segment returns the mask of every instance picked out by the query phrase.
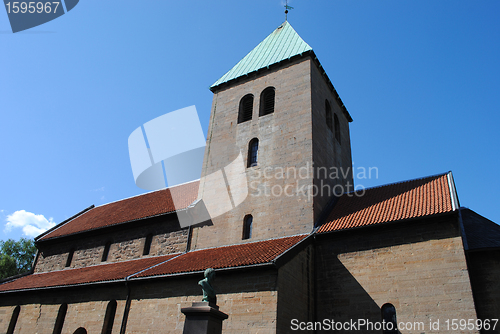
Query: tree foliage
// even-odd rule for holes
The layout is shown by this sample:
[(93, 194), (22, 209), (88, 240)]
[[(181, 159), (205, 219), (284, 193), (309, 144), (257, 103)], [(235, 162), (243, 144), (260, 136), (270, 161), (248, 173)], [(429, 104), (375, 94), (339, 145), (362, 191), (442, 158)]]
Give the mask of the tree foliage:
[(34, 240), (22, 238), (17, 241), (10, 239), (6, 241), (0, 241), (0, 279), (6, 278), (12, 276), (26, 272), (30, 270), (36, 252), (36, 248), (33, 241)]

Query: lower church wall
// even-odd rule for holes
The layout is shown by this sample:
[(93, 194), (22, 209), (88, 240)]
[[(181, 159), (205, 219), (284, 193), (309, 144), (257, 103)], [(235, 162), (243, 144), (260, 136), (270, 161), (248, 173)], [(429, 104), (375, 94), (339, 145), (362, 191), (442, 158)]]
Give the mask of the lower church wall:
[[(314, 269), (313, 246), (309, 245), (292, 259), (280, 268), (278, 274), (278, 304), (277, 312), (278, 314), (277, 329), (276, 333), (290, 333), (292, 322), (296, 320), (302, 322), (312, 321), (314, 313), (314, 302), (313, 298), (314, 284)], [(301, 333), (312, 333), (312, 331), (301, 331)]]
[[(458, 333), (446, 327), (446, 319), (476, 319), (476, 315), (460, 232), (454, 215), (444, 217), (389, 225), (348, 232), (335, 233), (322, 238), (318, 243), (316, 250), (317, 294), (317, 320), (330, 319), (341, 322), (362, 319), (381, 323), (381, 307), (386, 303), (392, 304), (396, 310), (397, 322), (410, 323), (410, 329), (401, 330), (401, 333), (430, 333), (430, 321), (440, 321), (440, 333)], [(344, 331), (350, 333), (364, 331)], [(478, 333), (473, 330), (466, 333)], [(424, 327), (416, 330), (423, 323)], [(369, 332), (382, 333), (374, 330)]]
[[(478, 318), (483, 320), (500, 319), (500, 249), (492, 250), (473, 251), (469, 252), (467, 256), (469, 269), (474, 297), (477, 308)], [(500, 324), (497, 324), (496, 328), (484, 332), (487, 333), (500, 333)]]
[[(123, 282), (114, 284), (91, 285), (72, 288), (41, 290), (28, 292), (4, 294), (0, 300), (0, 333), (6, 333), (16, 305), (20, 305), (20, 312), (15, 328), (14, 334), (34, 333), (41, 334), (52, 334), (61, 305), (67, 303), (67, 310), (61, 334), (73, 334), (77, 328), (82, 327), (89, 333), (101, 333), (108, 304), (112, 300), (116, 300), (117, 304), (112, 333), (120, 333), (124, 315), (126, 324), (125, 333), (146, 333), (151, 334), (182, 333), (185, 317), (180, 308), (191, 306), (191, 302), (202, 300), (202, 291), (197, 282), (203, 278), (202, 273), (198, 275), (182, 276), (178, 278), (156, 279), (129, 282), (130, 294), (130, 302), (127, 308), (127, 288)], [(213, 285), (217, 292), (217, 303), (222, 311), (230, 316), (223, 324), (223, 333), (276, 333), (277, 303), (278, 299), (277, 286), (277, 269), (253, 269), (234, 272), (219, 272)]]

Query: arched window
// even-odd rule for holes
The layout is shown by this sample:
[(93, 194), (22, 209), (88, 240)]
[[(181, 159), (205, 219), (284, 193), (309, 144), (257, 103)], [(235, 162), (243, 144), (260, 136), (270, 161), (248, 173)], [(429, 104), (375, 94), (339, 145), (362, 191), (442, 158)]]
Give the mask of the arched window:
[(70, 267), (73, 257), (75, 249), (71, 249), (68, 254), (67, 260), (65, 266), (66, 267)]
[(103, 252), (103, 253), (102, 257), (101, 262), (103, 262), (107, 261), (110, 249), (110, 247), (112, 243), (111, 241), (108, 241), (105, 245)]
[(244, 217), (243, 236), (242, 240), (249, 239), (252, 237), (252, 227), (253, 219), (252, 215), (248, 215)]
[(101, 334), (111, 334), (112, 332), (113, 325), (117, 306), (117, 304), (116, 300), (112, 300), (108, 303), (102, 329)]
[(53, 334), (61, 334), (65, 318), (67, 311), (67, 304), (62, 304), (59, 309), (55, 323), (54, 327)]
[(382, 332), (385, 334), (394, 334), (398, 333), (397, 326), (396, 310), (394, 306), (390, 303), (386, 303), (381, 307), (381, 311), (382, 319), (386, 324), (387, 329)]
[(341, 140), (340, 125), (339, 120), (336, 114), (334, 114), (334, 121), (335, 137), (337, 141), (341, 144)]
[(80, 327), (72, 334), (87, 334), (87, 332), (85, 328), (81, 327)]
[(149, 255), (151, 247), (153, 236), (153, 234), (148, 234), (145, 240), (144, 248), (143, 253), (143, 255)]
[(325, 105), (326, 119), (326, 123), (328, 127), (331, 131), (333, 131), (332, 122), (332, 110), (330, 104), (328, 100), (325, 100)]
[(16, 324), (19, 316), (20, 310), (20, 306), (16, 306), (13, 311), (9, 325), (9, 326), (6, 333), (9, 334), (13, 334), (15, 329)]
[(273, 87), (267, 87), (261, 94), (260, 101), (260, 105), (259, 116), (262, 116), (270, 114), (274, 112), (275, 100), (275, 88)]
[(252, 119), (253, 107), (254, 96), (251, 94), (247, 94), (241, 99), (239, 107), (238, 122), (239, 123), (241, 123)]
[(256, 137), (250, 141), (249, 146), (248, 152), (247, 167), (257, 166), (258, 155), (258, 151), (259, 141)]

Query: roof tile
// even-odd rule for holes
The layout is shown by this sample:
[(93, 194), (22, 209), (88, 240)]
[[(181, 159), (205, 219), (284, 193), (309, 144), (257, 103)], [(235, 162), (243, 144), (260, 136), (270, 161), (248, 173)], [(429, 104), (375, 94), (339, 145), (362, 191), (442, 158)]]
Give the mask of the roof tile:
[(338, 200), (325, 223), (318, 229), (318, 233), (328, 232), (353, 228), (412, 218), (420, 217), (453, 211), (452, 203), (447, 173), (435, 176), (366, 189), (363, 195), (359, 196), (354, 193), (343, 194)]
[[(43, 236), (40, 240), (45, 240), (62, 236), (100, 228), (117, 224), (167, 213), (186, 208), (196, 200), (198, 195), (199, 180), (174, 187), (148, 193), (133, 197), (96, 207), (71, 220)], [(171, 191), (176, 191), (176, 203), (182, 207), (175, 207), (171, 195)]]
[(248, 243), (228, 246), (193, 251), (189, 252), (132, 277), (142, 277), (160, 275), (167, 275), (181, 273), (201, 271), (210, 268), (217, 269), (269, 263), (306, 237), (308, 235), (300, 235), (289, 237)]
[(145, 258), (141, 259), (86, 267), (85, 268), (69, 269), (44, 273), (39, 273), (28, 275), (0, 285), (0, 291), (9, 291), (30, 289), (71, 285), (107, 281), (119, 280), (145, 269), (172, 258), (179, 254), (170, 254), (165, 256)]

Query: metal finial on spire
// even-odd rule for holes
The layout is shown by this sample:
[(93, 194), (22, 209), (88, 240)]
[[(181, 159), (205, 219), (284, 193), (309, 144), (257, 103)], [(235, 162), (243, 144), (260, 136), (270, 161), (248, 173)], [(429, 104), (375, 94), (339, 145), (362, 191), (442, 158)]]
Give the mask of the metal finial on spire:
[(286, 0), (286, 3), (284, 7), (285, 7), (285, 19), (287, 22), (287, 18), (288, 10), (290, 9), (294, 9), (293, 7), (289, 6), (288, 5), (288, 0)]

